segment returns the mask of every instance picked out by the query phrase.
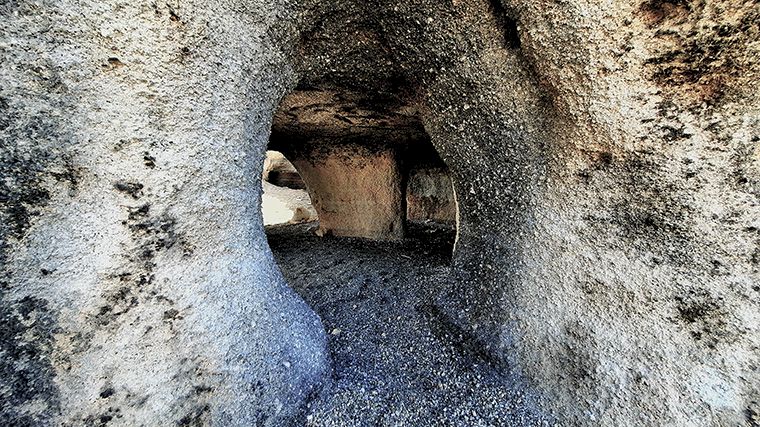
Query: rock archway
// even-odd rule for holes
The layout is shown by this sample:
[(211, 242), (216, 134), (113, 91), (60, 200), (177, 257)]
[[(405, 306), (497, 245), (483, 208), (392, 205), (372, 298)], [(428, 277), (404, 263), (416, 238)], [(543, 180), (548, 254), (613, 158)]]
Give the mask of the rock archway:
[[(506, 371), (514, 371), (539, 396), (535, 405), (567, 425), (734, 425), (758, 423), (758, 257), (760, 100), (757, 90), (760, 61), (757, 2), (710, 0), (699, 2), (472, 1), (330, 2), (210, 1), (134, 3), (107, 0), (96, 2), (5, 2), (0, 8), (0, 89), (2, 281), (0, 288), (2, 419), (18, 424), (156, 424), (279, 425), (303, 418), (305, 405), (329, 380), (328, 340), (317, 316), (286, 286), (267, 245), (259, 214), (261, 165), (278, 105), (292, 91), (359, 93), (372, 104), (412, 109), (451, 174), (459, 207), (459, 236), (450, 274), (435, 305), (440, 318)], [(390, 213), (377, 229), (399, 232)]]

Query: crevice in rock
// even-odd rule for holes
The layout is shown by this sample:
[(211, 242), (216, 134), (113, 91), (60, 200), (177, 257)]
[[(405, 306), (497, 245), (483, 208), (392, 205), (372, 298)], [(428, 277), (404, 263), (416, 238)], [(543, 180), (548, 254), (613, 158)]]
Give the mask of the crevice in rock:
[(502, 30), (504, 38), (504, 46), (510, 49), (519, 49), (521, 46), (521, 42), (519, 36), (517, 22), (508, 12), (500, 0), (489, 0), (493, 9), (493, 13), (499, 26)]

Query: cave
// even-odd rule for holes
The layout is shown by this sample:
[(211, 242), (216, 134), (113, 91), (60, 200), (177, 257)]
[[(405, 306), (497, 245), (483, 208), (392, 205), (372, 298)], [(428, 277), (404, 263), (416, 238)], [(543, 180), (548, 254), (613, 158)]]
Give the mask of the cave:
[[(145, 425), (280, 426), (381, 425), (760, 426), (760, 202), (760, 15), (756, 1), (721, 0), (608, 2), (533, 0), (262, 1), (35, 2), (0, 1), (0, 383), (0, 425)], [(270, 224), (263, 177), (309, 198), (309, 208), (292, 212), (286, 205)], [(265, 170), (267, 150), (278, 150), (302, 178)]]
[[(440, 418), (443, 408), (451, 408), (453, 417), (472, 416), (481, 421), (497, 424), (508, 418), (537, 423), (541, 419), (525, 402), (524, 390), (515, 376), (506, 371), (436, 305), (447, 290), (456, 231), (457, 209), (453, 185), (447, 166), (440, 157), (415, 110), (393, 100), (371, 100), (354, 92), (299, 89), (284, 97), (275, 113), (262, 174), (262, 211), (268, 243), (277, 264), (288, 284), (319, 317), (326, 332), (332, 370), (332, 382), (309, 403), (307, 425), (354, 425), (365, 422), (395, 424), (409, 419)], [(291, 207), (292, 219), (275, 224), (267, 221), (268, 198), (278, 197)]]
[(410, 229), (428, 224), (454, 228), (456, 224), (457, 210), (453, 186), (446, 166), (433, 146), (419, 119), (408, 106), (380, 104), (353, 93), (317, 90), (298, 90), (284, 98), (275, 114), (263, 174), (263, 181), (282, 187), (308, 190), (310, 207), (303, 206), (301, 210), (314, 209), (315, 215), (294, 213), (295, 221), (319, 218), (316, 234), (384, 240), (403, 239)]

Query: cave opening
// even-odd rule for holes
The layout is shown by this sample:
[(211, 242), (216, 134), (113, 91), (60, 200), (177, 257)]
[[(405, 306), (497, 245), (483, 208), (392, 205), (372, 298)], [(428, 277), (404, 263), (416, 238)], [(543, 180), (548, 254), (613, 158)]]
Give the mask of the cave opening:
[(261, 208), (263, 224), (267, 226), (282, 224), (292, 224), (313, 222), (318, 219), (317, 214), (313, 206), (304, 181), (293, 165), (280, 151), (268, 150), (265, 157), (262, 178), (262, 195)]
[[(407, 416), (439, 418), (442, 406), (470, 412), (495, 422), (513, 412), (513, 378), (502, 375), (465, 335), (447, 320), (436, 304), (449, 282), (458, 217), (457, 202), (448, 168), (434, 147), (416, 111), (399, 103), (378, 103), (351, 93), (316, 89), (300, 89), (285, 97), (275, 113), (263, 175), (264, 205), (273, 186), (280, 190), (308, 192), (309, 208), (290, 212), (294, 219), (265, 227), (269, 245), (286, 281), (320, 317), (327, 334), (334, 375), (333, 391), (319, 395), (309, 406), (310, 425), (352, 425), (372, 418), (380, 424), (400, 422)], [(487, 402), (501, 402), (496, 406), (486, 407)]]
[[(351, 237), (375, 240), (400, 240), (414, 236), (421, 239), (433, 229), (445, 234), (453, 234), (456, 227), (457, 210), (453, 187), (446, 165), (438, 154), (414, 111), (386, 105), (368, 104), (366, 100), (350, 94), (319, 90), (299, 90), (286, 97), (275, 115), (263, 172), (264, 200), (262, 207), (265, 224), (314, 222), (314, 233), (319, 236)], [(288, 215), (279, 215), (277, 223), (271, 220), (274, 203), (266, 204), (275, 196), (292, 211), (292, 217), (285, 221)], [(286, 192), (296, 203), (283, 197)], [(308, 198), (298, 192), (308, 192)]]

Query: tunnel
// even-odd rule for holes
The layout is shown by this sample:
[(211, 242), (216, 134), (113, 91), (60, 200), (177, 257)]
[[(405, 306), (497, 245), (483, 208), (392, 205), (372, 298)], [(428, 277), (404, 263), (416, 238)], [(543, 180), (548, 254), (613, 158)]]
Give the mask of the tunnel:
[[(755, 0), (603, 2), (531, 0), (262, 1), (102, 2), (0, 1), (0, 377), (0, 425), (210, 425), (214, 426), (491, 425), (648, 426), (759, 425), (760, 271), (760, 93), (760, 14)], [(277, 151), (293, 168), (265, 166), (267, 151)]]
[[(436, 150), (415, 110), (393, 100), (373, 101), (355, 92), (306, 89), (295, 91), (284, 97), (275, 113), (262, 174), (262, 213), (269, 246), (287, 283), (320, 317), (328, 338), (328, 347), (332, 360), (333, 382), (310, 403), (308, 425), (350, 425), (359, 419), (374, 420), (381, 424), (394, 421), (393, 412), (406, 413), (410, 401), (420, 417), (438, 417), (439, 405), (451, 405), (493, 422), (521, 413), (527, 419), (534, 417), (519, 401), (520, 388), (513, 377), (501, 371), (471, 337), (452, 323), (436, 304), (448, 288), (458, 215), (453, 182), (446, 164)], [(286, 207), (285, 214), (278, 214), (274, 206)], [(495, 407), (488, 407), (488, 401), (500, 401)]]
[[(271, 154), (267, 157), (270, 169), (264, 168), (264, 180), (270, 183), (280, 180), (281, 186), (305, 188), (319, 222), (316, 234), (388, 240), (404, 238), (410, 226), (428, 222), (455, 228), (457, 211), (453, 187), (447, 168), (435, 149), (415, 112), (408, 107), (374, 103), (356, 93), (319, 90), (298, 90), (284, 98), (275, 116), (268, 148)], [(291, 172), (277, 169), (274, 156), (284, 156), (293, 167)], [(300, 185), (286, 182), (288, 174), (297, 173), (302, 180)]]

